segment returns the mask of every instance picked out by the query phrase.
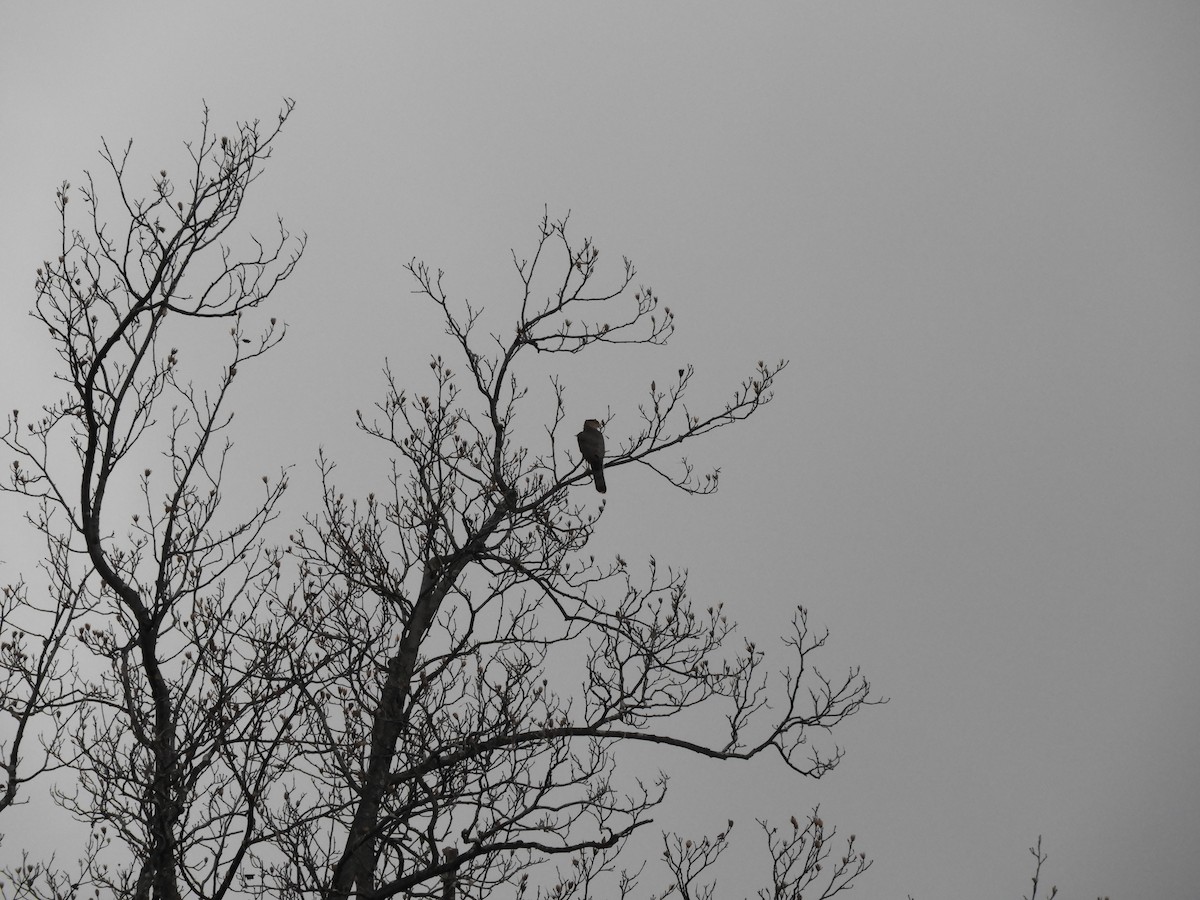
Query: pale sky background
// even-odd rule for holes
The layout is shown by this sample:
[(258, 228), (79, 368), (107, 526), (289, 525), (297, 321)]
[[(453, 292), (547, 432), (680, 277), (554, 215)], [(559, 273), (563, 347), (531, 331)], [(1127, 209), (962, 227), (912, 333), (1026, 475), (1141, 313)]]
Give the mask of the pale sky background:
[[(6, 3), (0, 12), (1, 406), (30, 408), (48, 396), (48, 348), (28, 318), (35, 267), (55, 250), (54, 189), (87, 168), (100, 175), (99, 140), (135, 141), (131, 170), (142, 187), (160, 167), (180, 169), (206, 99), (219, 132), (248, 116), (272, 122), (284, 95), (299, 105), (250, 201), (250, 217), (308, 231), (310, 248), (275, 310), (290, 326), (267, 381), (244, 385), (238, 459), (253, 472), (309, 463), (320, 443), (382, 485), (387, 458), (349, 431), (354, 409), (381, 398), (384, 355), (413, 388), (425, 386), (427, 353), (445, 349), (438, 320), (410, 294), (401, 266), (415, 255), (447, 270), (447, 285), (503, 316), (516, 295), (508, 251), (529, 252), (544, 204), (594, 238), (610, 261), (626, 253), (678, 317), (677, 338), (668, 349), (593, 359), (569, 372), (574, 417), (611, 407), (629, 424), (650, 380), (696, 363), (695, 398), (716, 406), (758, 359), (791, 358), (771, 408), (694, 457), (723, 467), (722, 493), (706, 501), (675, 496), (635, 469), (613, 472), (601, 549), (689, 566), (697, 603), (726, 602), (750, 636), (782, 632), (797, 601), (833, 633), (824, 666), (835, 671), (857, 662), (890, 705), (866, 711), (838, 734), (848, 759), (823, 783), (786, 778), (778, 765), (678, 769), (676, 803), (660, 822), (698, 835), (738, 818), (747, 867), (756, 857), (752, 818), (802, 813), (815, 805), (877, 860), (855, 897), (1016, 898), (1027, 892), (1037, 834), (1051, 857), (1043, 875), (1069, 898), (1187, 898), (1200, 892), (1200, 94), (1200, 3), (847, 3), (831, 4), (618, 4)], [(749, 893), (735, 873), (722, 881), (722, 897)], [(8, 819), (3, 854), (16, 853), (20, 828)], [(4, 581), (23, 568), (5, 554)]]

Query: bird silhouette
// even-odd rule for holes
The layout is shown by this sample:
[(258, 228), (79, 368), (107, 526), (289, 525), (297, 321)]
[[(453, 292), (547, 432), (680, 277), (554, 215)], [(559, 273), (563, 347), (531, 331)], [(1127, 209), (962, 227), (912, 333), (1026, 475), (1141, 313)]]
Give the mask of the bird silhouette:
[(604, 464), (605, 446), (600, 421), (595, 419), (588, 419), (584, 422), (583, 431), (578, 433), (577, 438), (579, 449), (584, 460), (590, 466), (596, 488), (599, 493), (606, 493), (606, 484), (603, 470)]

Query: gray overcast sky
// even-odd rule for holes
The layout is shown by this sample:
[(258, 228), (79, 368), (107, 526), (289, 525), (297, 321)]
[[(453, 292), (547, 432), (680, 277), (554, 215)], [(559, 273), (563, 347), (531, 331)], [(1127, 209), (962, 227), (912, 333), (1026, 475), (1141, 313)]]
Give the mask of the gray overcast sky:
[[(544, 203), (594, 237), (610, 259), (629, 254), (679, 319), (678, 338), (665, 352), (623, 356), (607, 372), (573, 371), (570, 398), (586, 413), (612, 406), (618, 432), (650, 381), (694, 361), (698, 393), (714, 404), (760, 359), (791, 358), (775, 404), (757, 421), (711, 444), (703, 461), (724, 467), (717, 499), (682, 501), (628, 468), (610, 476), (607, 546), (690, 567), (697, 602), (726, 601), (752, 635), (782, 631), (796, 601), (832, 630), (829, 667), (858, 663), (892, 704), (865, 712), (839, 735), (850, 756), (828, 782), (779, 781), (778, 767), (680, 771), (676, 826), (713, 833), (726, 817), (785, 816), (816, 804), (878, 860), (860, 889), (863, 897), (1014, 898), (1029, 890), (1029, 845), (1043, 833), (1051, 859), (1045, 874), (1071, 898), (1193, 897), (1200, 882), (1200, 350), (1200, 5), (1193, 2), (723, 4), (6, 4), (0, 15), (0, 270), (6, 324), (0, 331), (4, 408), (47, 397), (47, 351), (25, 311), (37, 262), (54, 251), (56, 185), (98, 165), (99, 138), (135, 141), (131, 168), (146, 187), (157, 168), (181, 167), (206, 99), (219, 131), (248, 116), (272, 120), (286, 94), (299, 106), (250, 205), (262, 222), (278, 211), (311, 245), (280, 306), (290, 331), (268, 385), (245, 385), (261, 426), (244, 417), (240, 449), (251, 466), (310, 461), (319, 440), (348, 458), (352, 410), (381, 396), (385, 354), (410, 384), (422, 386), (426, 353), (442, 348), (437, 320), (411, 297), (400, 266), (415, 255), (447, 270), (449, 287), (501, 314), (515, 294), (507, 250), (529, 251)], [(382, 480), (386, 461), (373, 454), (361, 461)]]

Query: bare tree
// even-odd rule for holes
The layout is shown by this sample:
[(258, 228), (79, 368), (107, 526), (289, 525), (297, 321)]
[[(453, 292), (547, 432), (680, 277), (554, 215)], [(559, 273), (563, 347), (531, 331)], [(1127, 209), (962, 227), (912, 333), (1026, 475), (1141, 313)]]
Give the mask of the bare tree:
[[(230, 137), (217, 136), (205, 115), (199, 143), (187, 145), (191, 163), (181, 183), (160, 171), (146, 199), (135, 196), (126, 168), (132, 145), (117, 155), (105, 143), (102, 155), (118, 201), (101, 209), (101, 189), (90, 175), (76, 192), (65, 182), (57, 195), (61, 240), (58, 253), (37, 270), (35, 317), (47, 329), (58, 356), (65, 395), (28, 422), (14, 409), (2, 441), (17, 456), (6, 489), (36, 501), (29, 520), (46, 541), (48, 598), (24, 633), (41, 635), (44, 653), (24, 669), (19, 639), (8, 652), (5, 708), (19, 719), (9, 758), (9, 797), (19, 783), (16, 756), (29, 713), (70, 708), (70, 715), (53, 719), (43, 767), (70, 765), (76, 779), (57, 788), (57, 802), (94, 829), (72, 889), (88, 884), (136, 897), (224, 896), (248, 848), (263, 837), (257, 808), (265, 786), (285, 767), (293, 746), (284, 739), (296, 694), (277, 684), (286, 637), (267, 613), (276, 593), (279, 559), (261, 540), (286, 484), (286, 474), (263, 478), (262, 494), (243, 518), (224, 518), (222, 504), (234, 377), (283, 338), (275, 319), (259, 323), (253, 312), (293, 270), (305, 243), (280, 226), (275, 241), (241, 258), (224, 242), (293, 105), (288, 101), (273, 129), (246, 122)], [(189, 343), (226, 357), (224, 368), (203, 387), (183, 378), (181, 360)], [(7, 873), (16, 891), (58, 893), (63, 874), (52, 866), (25, 864)], [(70, 638), (76, 658), (70, 672), (46, 657)], [(113, 842), (124, 846), (123, 862), (110, 869), (100, 858)], [(4, 593), (33, 608), (23, 584)], [(83, 224), (76, 225), (70, 200), (81, 196)], [(23, 700), (12, 691), (14, 677), (25, 689)]]
[[(633, 749), (682, 753), (736, 765), (760, 757), (816, 779), (836, 768), (843, 751), (812, 740), (876, 700), (857, 668), (830, 678), (813, 665), (826, 640), (797, 606), (778, 664), (738, 628), (723, 604), (693, 604), (682, 568), (595, 558), (588, 550), (604, 519), (574, 437), (581, 421), (602, 419), (605, 469), (616, 483), (635, 466), (689, 495), (716, 492), (719, 472), (697, 472), (682, 446), (745, 420), (768, 404), (784, 363), (759, 363), (723, 405), (690, 406), (691, 366), (651, 383), (631, 428), (627, 412), (568, 411), (566, 379), (552, 375), (542, 404), (530, 392), (536, 369), (621, 344), (661, 347), (673, 333), (673, 316), (625, 259), (605, 288), (594, 243), (570, 238), (566, 221), (542, 220), (532, 259), (513, 258), (519, 289), (500, 331), (482, 334), (483, 311), (446, 293), (441, 273), (411, 262), (416, 292), (441, 312), (454, 361), (435, 354), (427, 393), (407, 394), (388, 369), (385, 397), (356, 423), (393, 461), (375, 493), (347, 500), (323, 455), (320, 507), (278, 547), (269, 542), (289, 471), (262, 476), (257, 500), (230, 465), (231, 389), (283, 336), (283, 326), (257, 309), (292, 272), (305, 244), (284, 229), (243, 256), (230, 248), (231, 229), (293, 105), (288, 101), (272, 129), (253, 121), (220, 138), (205, 119), (181, 187), (162, 170), (139, 200), (126, 170), (131, 151), (101, 153), (116, 188), (116, 211), (103, 210), (96, 182), (58, 191), (62, 247), (37, 273), (35, 314), (57, 349), (65, 395), (28, 422), (14, 410), (2, 441), (18, 458), (5, 489), (33, 501), (29, 519), (46, 544), (44, 601), (18, 580), (0, 607), (12, 645), (0, 647), (8, 783), (3, 806), (36, 774), (63, 766), (54, 799), (90, 829), (72, 867), (26, 857), (4, 870), (9, 897), (68, 897), (85, 890), (133, 898), (575, 897), (660, 895), (711, 897), (733, 822), (712, 838), (662, 834), (665, 852), (654, 865), (637, 855), (670, 781), (664, 771), (639, 771)], [(850, 837), (841, 864), (828, 862), (834, 832), (814, 813), (780, 830), (764, 822), (762, 897), (833, 896), (870, 866)], [(200, 353), (224, 353), (224, 366), (181, 374)], [(32, 730), (43, 740), (41, 755), (22, 769)], [(74, 226), (68, 201), (81, 195), (85, 226)], [(243, 505), (227, 514), (227, 490)]]
[[(566, 222), (543, 218), (532, 259), (513, 258), (520, 287), (507, 328), (481, 335), (482, 310), (448, 295), (441, 274), (414, 260), (408, 267), (420, 295), (440, 309), (461, 376), (441, 354), (432, 357), (429, 393), (408, 394), (388, 370), (386, 397), (357, 423), (394, 458), (385, 489), (351, 501), (334, 485), (334, 464), (322, 456), (324, 507), (293, 535), (290, 549), (301, 561), (305, 597), (322, 608), (318, 619), (298, 620), (319, 652), (340, 660), (310, 686), (304, 775), (289, 787), (291, 801), (272, 814), (288, 865), (262, 874), (282, 891), (307, 896), (425, 896), (454, 882), (458, 897), (525, 896), (532, 870), (553, 857), (569, 857), (572, 865), (539, 889), (559, 898), (631, 891), (635, 880), (616, 857), (665, 797), (668, 777), (623, 778), (617, 764), (622, 745), (660, 746), (716, 760), (744, 761), (770, 752), (798, 774), (819, 777), (837, 765), (842, 751), (817, 749), (809, 740), (874, 701), (857, 668), (838, 678), (824, 677), (811, 662), (827, 636), (813, 631), (801, 606), (783, 643), (790, 656), (781, 671), (768, 676), (765, 650), (749, 639), (734, 643), (735, 625), (721, 604), (698, 608), (688, 599), (686, 571), (661, 566), (652, 555), (638, 575), (623, 558), (601, 563), (586, 551), (604, 516), (575, 487), (592, 482), (591, 470), (571, 450), (581, 411), (568, 418), (565, 384), (553, 376), (546, 405), (520, 416), (529, 395), (522, 359), (599, 352), (614, 344), (664, 345), (673, 330), (673, 314), (649, 288), (634, 288), (635, 269), (626, 258), (612, 284), (597, 289), (599, 253), (590, 240), (572, 244)], [(770, 401), (775, 380), (787, 363), (759, 364), (724, 405), (701, 412), (684, 401), (694, 373), (690, 366), (651, 386), (631, 434), (614, 441), (604, 463), (616, 483), (623, 468), (638, 466), (688, 494), (715, 492), (718, 471), (701, 474), (679, 456), (682, 445), (747, 419)], [(771, 894), (810, 879), (813, 868), (791, 857), (795, 846), (768, 833), (768, 850), (781, 868)], [(831, 893), (866, 869), (864, 860), (836, 870), (826, 889)], [(699, 871), (675, 867), (677, 887), (685, 897)]]

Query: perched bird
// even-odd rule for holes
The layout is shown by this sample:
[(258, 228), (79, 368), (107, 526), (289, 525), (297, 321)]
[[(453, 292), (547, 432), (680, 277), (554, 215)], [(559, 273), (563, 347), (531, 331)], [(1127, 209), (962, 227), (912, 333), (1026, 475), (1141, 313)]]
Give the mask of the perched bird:
[(601, 423), (595, 419), (589, 419), (584, 422), (583, 430), (577, 436), (578, 446), (584, 461), (590, 465), (597, 491), (602, 494), (606, 492), (606, 484), (603, 471), (605, 448), (603, 435), (600, 429)]

